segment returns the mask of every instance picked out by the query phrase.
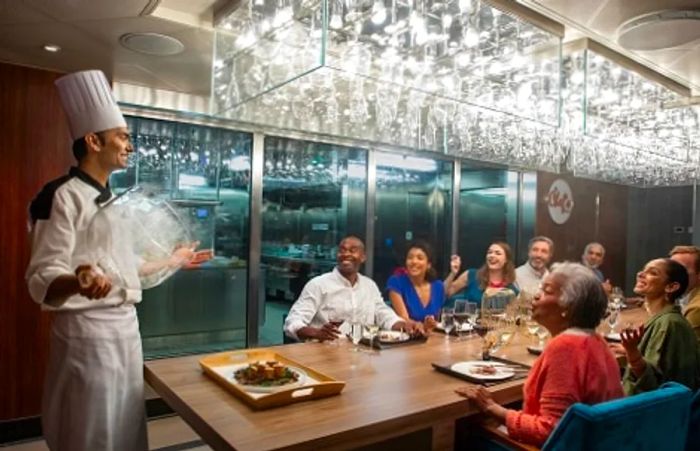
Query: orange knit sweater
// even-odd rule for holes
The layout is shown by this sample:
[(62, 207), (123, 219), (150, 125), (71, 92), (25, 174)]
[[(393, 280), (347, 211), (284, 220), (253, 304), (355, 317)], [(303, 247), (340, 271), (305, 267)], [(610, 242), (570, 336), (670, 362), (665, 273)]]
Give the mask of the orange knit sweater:
[(569, 406), (577, 402), (588, 404), (594, 404), (623, 396), (619, 367), (606, 342), (598, 334), (584, 334), (579, 331), (567, 331), (553, 338), (548, 344), (542, 354), (535, 362), (523, 389), (524, 399), (522, 411), (508, 410), (506, 416), (506, 424), (509, 436), (518, 441), (539, 446), (543, 444)]

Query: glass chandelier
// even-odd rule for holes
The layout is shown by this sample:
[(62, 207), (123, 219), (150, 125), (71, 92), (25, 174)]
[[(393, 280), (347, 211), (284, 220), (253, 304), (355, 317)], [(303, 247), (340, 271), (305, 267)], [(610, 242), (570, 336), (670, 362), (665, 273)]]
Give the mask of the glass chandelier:
[(563, 157), (553, 132), (545, 139), (541, 130), (554, 130), (559, 122), (561, 28), (543, 29), (479, 0), (436, 1), (376, 0), (372, 1), (336, 0), (252, 0), (218, 23), (216, 39), (213, 110), (217, 115), (294, 130), (302, 130), (411, 148), (458, 154), (472, 158), (528, 167), (541, 164), (548, 170), (558, 170)]
[(681, 105), (681, 100), (690, 94), (688, 89), (619, 55), (592, 41), (585, 39), (566, 46), (577, 50), (566, 54), (564, 62), (562, 134), (565, 138), (570, 156), (569, 165), (575, 175), (618, 183), (640, 186), (660, 186), (692, 184), (695, 180), (700, 150), (700, 134), (698, 130), (699, 111), (697, 107)]
[(496, 0), (250, 0), (219, 20), (216, 28), (212, 107), (214, 115), (278, 128), (352, 139), (356, 142), (381, 143), (402, 148), (433, 151), (529, 169), (556, 172), (566, 168), (578, 176), (638, 186), (694, 184), (700, 151), (697, 107), (674, 107), (688, 92), (664, 77), (644, 77), (651, 71), (586, 39), (584, 45), (572, 45), (562, 60), (563, 26), (511, 2)]

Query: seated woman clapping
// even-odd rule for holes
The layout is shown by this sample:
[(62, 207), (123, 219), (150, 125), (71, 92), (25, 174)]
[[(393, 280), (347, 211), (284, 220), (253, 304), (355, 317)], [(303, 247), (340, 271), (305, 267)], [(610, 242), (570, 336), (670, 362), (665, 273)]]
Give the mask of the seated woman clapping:
[(626, 330), (621, 333), (622, 347), (627, 356), (628, 365), (623, 380), (624, 390), (628, 395), (655, 389), (665, 382), (672, 381), (681, 383), (693, 390), (700, 388), (700, 359), (697, 341), (692, 328), (682, 314), (680, 308), (675, 302), (686, 290), (688, 283), (687, 270), (676, 261), (667, 258), (653, 260), (647, 263), (643, 270), (638, 273), (634, 292), (644, 297), (644, 304), (651, 317), (639, 328)]
[(409, 246), (405, 263), (405, 272), (391, 276), (387, 283), (387, 288), (392, 305), (397, 314), (405, 320), (421, 321), (429, 329), (435, 325), (435, 318), (442, 307), (445, 297), (443, 282), (436, 279), (436, 273), (433, 267), (433, 254), (432, 249), (426, 242), (416, 241)]
[(604, 316), (607, 305), (607, 298), (598, 280), (591, 270), (578, 263), (562, 263), (554, 266), (552, 271), (544, 280), (540, 291), (535, 295), (532, 306), (532, 318), (550, 332), (553, 337), (535, 362), (524, 385), (522, 410), (510, 410), (496, 403), (486, 388), (470, 386), (458, 389), (457, 393), (475, 402), (480, 409), (507, 426), (509, 436), (517, 441), (538, 446), (543, 444), (567, 409), (576, 402), (594, 404), (623, 396), (619, 375), (619, 367), (606, 342), (594, 331)]
[(458, 272), (461, 266), (461, 258), (457, 255), (453, 255), (451, 259), (450, 273), (444, 281), (447, 297), (451, 297), (465, 289), (465, 297), (469, 302), (473, 302), (480, 306), (485, 293), (488, 297), (503, 291), (510, 292), (514, 295), (518, 295), (518, 290), (515, 285), (515, 267), (510, 246), (504, 242), (495, 241), (488, 247), (484, 264), (478, 269), (468, 269), (457, 277)]

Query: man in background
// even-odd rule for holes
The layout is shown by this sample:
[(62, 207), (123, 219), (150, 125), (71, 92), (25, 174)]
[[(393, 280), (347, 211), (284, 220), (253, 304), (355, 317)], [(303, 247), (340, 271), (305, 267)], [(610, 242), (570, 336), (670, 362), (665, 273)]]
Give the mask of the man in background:
[(554, 244), (552, 240), (545, 236), (536, 236), (529, 241), (528, 248), (528, 261), (516, 269), (516, 283), (522, 292), (531, 297), (536, 294), (544, 277), (548, 275), (548, 266), (552, 258), (554, 249)]
[(594, 272), (596, 276), (601, 283), (607, 294), (611, 293), (612, 287), (609, 280), (605, 278), (601, 270), (599, 269), (604, 260), (605, 254), (605, 249), (603, 245), (597, 242), (592, 242), (587, 244), (582, 255), (582, 263)]

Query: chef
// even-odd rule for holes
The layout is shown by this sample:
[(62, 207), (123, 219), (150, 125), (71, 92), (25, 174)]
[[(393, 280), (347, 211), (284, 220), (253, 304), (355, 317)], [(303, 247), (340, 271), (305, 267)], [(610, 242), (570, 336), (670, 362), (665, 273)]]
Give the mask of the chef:
[[(56, 312), (52, 324), (49, 361), (43, 396), (42, 419), (44, 437), (51, 450), (85, 451), (106, 450), (147, 450), (141, 341), (135, 306), (141, 299), (141, 289), (119, 290), (106, 275), (90, 261), (90, 249), (86, 249), (87, 229), (93, 217), (112, 196), (108, 183), (111, 172), (126, 168), (133, 149), (128, 128), (102, 71), (93, 70), (70, 74), (58, 79), (56, 83), (73, 141), (73, 152), (78, 164), (66, 175), (46, 184), (30, 205), (32, 252), (26, 275), (30, 296), (45, 309)], [(139, 287), (136, 270), (124, 274), (131, 286)]]

